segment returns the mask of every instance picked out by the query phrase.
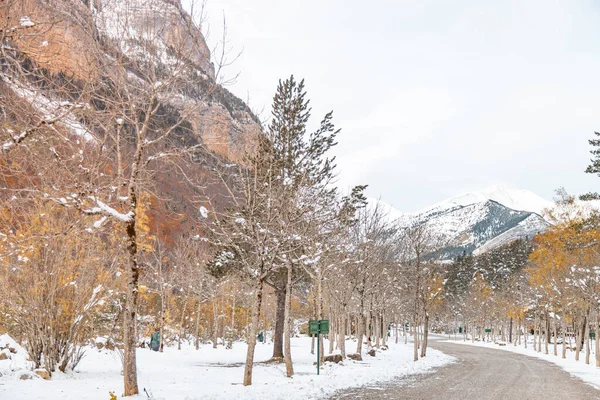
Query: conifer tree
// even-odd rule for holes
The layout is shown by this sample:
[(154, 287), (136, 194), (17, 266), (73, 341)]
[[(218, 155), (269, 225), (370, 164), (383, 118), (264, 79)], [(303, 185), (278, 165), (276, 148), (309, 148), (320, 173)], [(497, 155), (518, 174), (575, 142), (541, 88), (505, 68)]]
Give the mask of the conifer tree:
[(307, 128), (310, 112), (303, 81), (297, 82), (293, 76), (284, 81), (280, 81), (273, 101), (272, 120), (266, 132), (259, 135), (257, 147), (248, 157), (244, 166), (237, 166), (238, 173), (231, 177), (231, 168), (223, 167), (223, 181), (229, 188), (232, 205), (228, 210), (220, 211), (213, 207), (215, 223), (208, 222), (218, 253), (208, 269), (216, 271), (236, 270), (253, 281), (254, 299), (251, 328), (248, 337), (248, 350), (243, 385), (252, 385), (252, 368), (257, 329), (262, 302), (264, 283), (275, 286), (279, 298), (285, 305), (277, 307), (276, 347), (274, 355), (282, 346), (281, 334), (285, 340), (286, 375), (293, 376), (289, 338), (291, 334), (291, 293), (294, 282), (307, 270), (306, 265), (315, 266), (327, 247), (323, 245), (334, 224), (342, 218), (352, 220), (353, 210), (363, 199), (363, 186), (354, 188), (350, 196), (340, 200), (336, 189), (332, 184), (335, 168), (334, 159), (328, 156), (329, 150), (336, 144), (335, 139), (338, 132), (332, 123), (332, 113), (327, 114), (316, 131), (308, 135)]
[(272, 180), (278, 188), (280, 211), (280, 242), (285, 244), (287, 257), (281, 259), (281, 266), (285, 273), (285, 280), (279, 280), (285, 283), (285, 301), (283, 309), (283, 332), (279, 329), (278, 334), (283, 333), (285, 345), (284, 356), (287, 376), (293, 376), (290, 346), (291, 326), (291, 294), (294, 274), (303, 258), (310, 258), (309, 252), (320, 252), (323, 248), (314, 248), (314, 239), (324, 233), (313, 228), (323, 226), (337, 217), (334, 206), (337, 200), (337, 191), (331, 184), (335, 168), (334, 159), (327, 156), (330, 149), (336, 144), (335, 138), (339, 131), (334, 128), (331, 112), (326, 115), (316, 131), (308, 136), (306, 125), (311, 115), (311, 111), (304, 87), (304, 81), (297, 82), (293, 76), (280, 82), (273, 100), (272, 119), (267, 136), (272, 145), (275, 168)]
[[(586, 173), (595, 174), (600, 176), (600, 132), (594, 132), (597, 138), (588, 140), (589, 144), (592, 146), (592, 150), (589, 151), (594, 157), (590, 160), (592, 164), (589, 164), (585, 171)], [(600, 199), (600, 194), (596, 192), (591, 192), (580, 196), (580, 199), (584, 201), (595, 200)]]

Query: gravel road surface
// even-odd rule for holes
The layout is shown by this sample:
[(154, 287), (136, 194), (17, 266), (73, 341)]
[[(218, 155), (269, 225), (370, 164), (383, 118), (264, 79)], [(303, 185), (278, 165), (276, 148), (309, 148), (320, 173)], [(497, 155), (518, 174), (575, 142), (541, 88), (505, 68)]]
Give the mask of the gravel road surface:
[(460, 400), (482, 399), (499, 400), (519, 400), (523, 399), (540, 400), (553, 400), (600, 399), (600, 391), (571, 376), (554, 364), (537, 359), (505, 351), (437, 341), (433, 341), (430, 346), (459, 359), (456, 363), (436, 369), (433, 373), (419, 375), (381, 384), (339, 392), (331, 398), (337, 400), (367, 399), (378, 400), (408, 399), (413, 400), (429, 399)]

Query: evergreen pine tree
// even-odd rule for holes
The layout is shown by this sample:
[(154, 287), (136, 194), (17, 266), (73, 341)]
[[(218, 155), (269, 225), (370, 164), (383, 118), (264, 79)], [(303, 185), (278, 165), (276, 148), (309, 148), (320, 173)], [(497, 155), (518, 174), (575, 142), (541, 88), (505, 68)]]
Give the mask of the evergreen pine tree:
[[(594, 157), (590, 160), (591, 164), (587, 167), (585, 171), (586, 173), (595, 174), (600, 176), (600, 132), (594, 132), (597, 138), (588, 141), (592, 148), (590, 152)], [(600, 199), (600, 194), (596, 192), (591, 192), (580, 196), (580, 199), (584, 201), (595, 200)]]

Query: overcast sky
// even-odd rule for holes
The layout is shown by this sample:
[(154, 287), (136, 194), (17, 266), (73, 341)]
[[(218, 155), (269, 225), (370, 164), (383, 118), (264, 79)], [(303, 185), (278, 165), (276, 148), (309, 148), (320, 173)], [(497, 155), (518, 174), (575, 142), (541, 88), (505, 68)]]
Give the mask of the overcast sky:
[(383, 0), (357, 1), (351, 0), (209, 0), (210, 43), (217, 41), (224, 11), (232, 47), (244, 52), (228, 74), (242, 73), (230, 90), (243, 99), (250, 98), (250, 106), (268, 118), (271, 99), (278, 80), (292, 74), (305, 80), (316, 124), (327, 111), (334, 110), (335, 126), (342, 128), (336, 152), (340, 173), (340, 187), (368, 183), (368, 196), (381, 198), (402, 211), (416, 210), (461, 193), (497, 184), (531, 190), (551, 200), (555, 187), (564, 186), (573, 194), (600, 189), (600, 179), (583, 173), (589, 159), (587, 141), (600, 126), (600, 7), (596, 1), (562, 0), (469, 1)]

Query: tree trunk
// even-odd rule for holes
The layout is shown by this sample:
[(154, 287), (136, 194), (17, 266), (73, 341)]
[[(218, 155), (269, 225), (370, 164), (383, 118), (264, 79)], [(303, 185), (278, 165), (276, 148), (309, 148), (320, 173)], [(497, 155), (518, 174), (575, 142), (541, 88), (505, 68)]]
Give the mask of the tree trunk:
[(389, 324), (385, 315), (383, 314), (382, 313), (381, 319), (381, 323), (382, 341), (382, 345), (387, 347), (388, 334), (388, 330), (387, 328)]
[(419, 259), (417, 256), (417, 260), (416, 275), (417, 273), (414, 298), (414, 311), (413, 322), (414, 326), (413, 329), (415, 334), (414, 339), (414, 357), (414, 361), (418, 361), (419, 356), (418, 349), (419, 351), (418, 335), (418, 331), (417, 327), (419, 311), (420, 277), (419, 263)]
[(291, 330), (292, 321), (291, 317), (292, 277), (292, 269), (291, 265), (288, 265), (287, 270), (287, 277), (286, 290), (285, 301), (284, 324), (284, 340), (285, 344), (284, 349), (285, 353), (284, 354), (286, 369), (286, 373), (287, 377), (292, 377), (294, 373), (291, 352)]
[(364, 316), (364, 298), (363, 300), (362, 295), (361, 293), (361, 298), (360, 305), (359, 314), (357, 318), (357, 349), (356, 353), (361, 355), (362, 351), (363, 334)]
[(372, 330), (373, 326), (372, 321), (372, 316), (370, 312), (368, 318), (369, 319), (365, 318), (365, 333), (367, 337), (367, 348), (373, 347), (372, 346)]
[(527, 349), (528, 333), (529, 333), (528, 330), (527, 322), (524, 316), (522, 317), (522, 321), (524, 336), (524, 348)]
[(537, 351), (537, 336), (538, 332), (537, 327), (538, 329), (537, 319), (537, 315), (536, 315), (533, 320), (533, 351)]
[(595, 325), (594, 324), (595, 340), (595, 353), (596, 367), (600, 367), (600, 346), (598, 341), (599, 337), (598, 326), (598, 312), (596, 312)]
[[(126, 230), (128, 241), (127, 249), (128, 253), (129, 269), (123, 327), (123, 340), (124, 344), (123, 359), (124, 391), (124, 396), (131, 396), (139, 393), (137, 381), (136, 345), (137, 339), (135, 335), (136, 331), (137, 317), (138, 296), (139, 290), (138, 286), (139, 278), (139, 272), (137, 256), (137, 244), (136, 221), (134, 216), (131, 221), (127, 223)], [(131, 207), (135, 209), (135, 198)]]
[(218, 345), (218, 322), (219, 318), (218, 305), (218, 299), (215, 294), (215, 296), (213, 299), (213, 342), (212, 346), (215, 350), (216, 349)]
[(199, 350), (199, 345), (200, 337), (199, 339), (200, 331), (200, 324), (201, 304), (201, 298), (202, 297), (198, 296), (198, 305), (196, 319), (196, 326), (195, 333), (196, 331), (195, 346), (196, 350)]
[(183, 326), (186, 314), (186, 310), (187, 302), (184, 301), (183, 306), (180, 322), (179, 326), (178, 341), (178, 350), (181, 350), (181, 337), (183, 333)]
[[(317, 312), (318, 320), (323, 320), (323, 296), (322, 283), (323, 279), (320, 274), (317, 279), (318, 279), (317, 286)], [(318, 340), (317, 346), (318, 344), (320, 348), (319, 350), (320, 352), (320, 361), (322, 365), (324, 361), (324, 345), (323, 340)]]
[(377, 314), (376, 314), (373, 319), (374, 328), (372, 333), (375, 337), (375, 347), (380, 347), (381, 345), (381, 340), (380, 338), (382, 334), (381, 329), (381, 322), (380, 318), (382, 318)]
[(328, 311), (330, 318), (330, 324), (328, 336), (329, 350), (328, 354), (332, 354), (334, 350), (335, 335), (335, 331), (337, 323), (337, 322), (338, 321), (333, 318), (333, 314), (331, 310), (331, 306), (328, 307)]
[(557, 355), (557, 341), (558, 335), (556, 319), (556, 315), (554, 312), (553, 315), (553, 352), (556, 357)]
[(229, 336), (228, 341), (228, 348), (232, 348), (233, 347), (233, 343), (237, 335), (235, 335), (235, 325), (236, 303), (236, 286), (234, 283), (232, 297), (231, 319), (231, 323)]
[(245, 365), (243, 384), (244, 386), (248, 386), (252, 384), (252, 375), (254, 354), (257, 340), (257, 331), (260, 320), (260, 314), (263, 296), (263, 289), (264, 281), (258, 280), (254, 298), (254, 302), (252, 308), (252, 322), (250, 326), (247, 341), (248, 339), (248, 346)]
[[(316, 335), (312, 334), (314, 335), (311, 335), (311, 354), (314, 355), (315, 353), (315, 349)], [(313, 311), (314, 319), (317, 319), (317, 305), (316, 298), (314, 298), (313, 301)]]
[(589, 324), (590, 323), (586, 324), (586, 329), (584, 333), (585, 337), (585, 348), (586, 356), (585, 363), (589, 365), (590, 363), (590, 349), (591, 351), (590, 344), (590, 339), (589, 334), (590, 330), (589, 328)]
[[(164, 287), (165, 286), (161, 287), (161, 314), (159, 332), (160, 339), (159, 348), (159, 352), (163, 352), (164, 340), (164, 330), (166, 319), (166, 310), (164, 294)], [(161, 275), (162, 273), (162, 268), (161, 270)]]
[(424, 324), (423, 329), (423, 342), (421, 346), (421, 358), (426, 357), (426, 354), (428, 342), (428, 326), (429, 318), (428, 314), (425, 314)]
[(579, 326), (577, 326), (576, 338), (576, 342), (575, 344), (576, 348), (575, 357), (576, 361), (579, 361), (580, 350), (580, 345), (579, 345), (581, 337), (581, 327)]
[(343, 358), (346, 358), (345, 339), (346, 332), (345, 332), (347, 321), (346, 313), (344, 312), (343, 322), (340, 327), (340, 336), (339, 341), (340, 347), (340, 351)]
[(538, 321), (538, 352), (541, 353), (542, 351), (542, 327), (541, 316), (540, 319)]
[(549, 353), (549, 348), (548, 350), (550, 339), (550, 324), (548, 311), (546, 309), (545, 316), (545, 347), (545, 354), (548, 355)]
[(283, 351), (284, 329), (285, 322), (286, 294), (286, 284), (281, 287), (275, 287), (275, 291), (277, 304), (275, 320), (275, 327), (273, 337), (273, 353), (272, 357), (275, 358), (283, 359), (284, 356)]
[(362, 351), (362, 342), (363, 338), (362, 329), (362, 318), (359, 316), (356, 321), (356, 328), (357, 346), (356, 353), (361, 355)]
[(414, 322), (413, 330), (414, 334), (414, 339), (413, 337), (414, 342), (413, 347), (414, 353), (413, 355), (414, 361), (418, 361), (419, 357), (419, 351), (418, 353), (419, 347), (418, 333), (417, 326), (417, 321), (415, 317)]
[[(562, 342), (563, 340), (562, 347), (562, 358), (565, 359), (566, 359), (566, 325), (563, 321), (562, 327)], [(564, 314), (563, 316), (563, 320), (564, 320)]]

